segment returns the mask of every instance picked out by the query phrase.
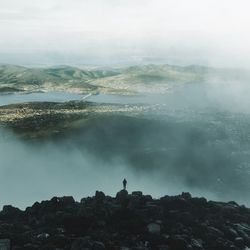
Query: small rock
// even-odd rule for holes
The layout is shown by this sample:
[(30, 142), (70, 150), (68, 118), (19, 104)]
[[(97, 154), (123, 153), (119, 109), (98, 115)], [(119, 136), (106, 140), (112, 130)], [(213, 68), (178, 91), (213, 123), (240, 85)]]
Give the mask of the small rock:
[(116, 194), (116, 199), (121, 205), (126, 206), (128, 205), (128, 191), (124, 189), (122, 190)]
[(26, 243), (22, 249), (25, 250), (34, 250), (39, 249), (39, 246), (34, 244), (28, 243), (27, 244)]
[(147, 225), (147, 228), (150, 233), (156, 234), (160, 234), (161, 228), (161, 227), (159, 223), (151, 223)]
[(187, 200), (192, 198), (191, 194), (187, 192), (182, 192), (181, 197)]
[(0, 250), (10, 250), (10, 240), (8, 239), (0, 239)]
[(238, 237), (234, 239), (235, 245), (242, 248), (243, 247), (245, 246), (244, 239), (242, 237)]
[(41, 240), (47, 239), (50, 235), (47, 233), (43, 233), (38, 235), (37, 234), (37, 238)]
[(133, 191), (132, 194), (133, 195), (142, 197), (143, 195), (144, 194), (140, 191)]
[(95, 250), (102, 250), (106, 249), (104, 244), (102, 242), (96, 241), (93, 243), (92, 249)]
[(105, 198), (105, 194), (104, 193), (100, 191), (96, 191), (95, 195), (95, 199), (99, 202), (103, 202)]
[(198, 250), (199, 250), (203, 249), (202, 242), (202, 240), (200, 240), (192, 239), (191, 241), (191, 245), (193, 249)]

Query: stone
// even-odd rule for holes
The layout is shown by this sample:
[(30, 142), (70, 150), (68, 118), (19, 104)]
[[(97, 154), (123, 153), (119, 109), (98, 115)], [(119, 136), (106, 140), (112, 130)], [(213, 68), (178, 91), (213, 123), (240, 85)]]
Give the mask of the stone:
[(75, 200), (74, 199), (72, 196), (65, 196), (59, 199), (59, 201), (65, 206), (70, 205), (74, 205), (75, 204)]
[[(73, 250), (95, 250), (112, 249), (147, 250), (151, 249), (172, 250), (243, 250), (250, 246), (250, 228), (249, 224), (250, 214), (250, 209), (239, 205), (233, 202), (228, 203), (211, 201), (207, 202), (205, 198), (191, 198), (188, 192), (175, 196), (168, 196), (158, 199), (143, 195), (139, 190), (129, 194), (126, 190), (122, 190), (114, 197), (105, 196), (103, 192), (97, 191), (94, 197), (83, 198), (81, 203), (74, 201), (72, 196), (60, 197), (55, 197), (48, 201), (37, 203), (23, 211), (11, 206), (5, 206), (0, 215), (0, 237), (7, 239), (9, 246), (3, 245), (3, 250), (10, 250), (10, 247), (15, 250), (35, 249), (48, 250), (64, 249)], [(13, 246), (10, 246), (10, 239)]]
[(116, 199), (118, 202), (119, 203), (124, 206), (127, 206), (129, 201), (128, 198), (128, 191), (124, 189), (122, 190), (116, 194)]
[(95, 250), (102, 250), (106, 249), (104, 244), (103, 243), (98, 241), (94, 241), (93, 244), (92, 249)]
[(50, 235), (47, 233), (42, 233), (37, 235), (37, 239), (44, 240), (48, 238), (49, 238)]
[(71, 246), (71, 250), (77, 250), (88, 249), (92, 247), (91, 241), (91, 237), (87, 236), (83, 237), (81, 237), (74, 240)]
[(150, 233), (156, 234), (160, 234), (161, 230), (161, 227), (159, 223), (154, 223), (154, 222), (149, 224), (148, 223), (147, 228)]
[(198, 239), (200, 240), (192, 239), (191, 241), (191, 245), (194, 250), (202, 250), (203, 248), (202, 244), (202, 240)]
[(129, 200), (129, 207), (131, 208), (135, 208), (140, 207), (140, 206), (142, 202), (142, 198), (140, 196), (134, 195), (130, 195), (128, 196)]
[(11, 217), (16, 216), (14, 217), (21, 215), (22, 213), (23, 212), (19, 209), (10, 205), (5, 205), (4, 207), (3, 205), (3, 210), (1, 211), (1, 215), (8, 216), (13, 216)]
[(29, 243), (27, 243), (27, 245), (26, 243), (22, 249), (25, 250), (33, 250), (40, 249), (38, 245)]
[(134, 195), (142, 197), (143, 195), (144, 194), (140, 191), (134, 191), (133, 190), (132, 195)]
[(188, 245), (189, 245), (186, 240), (186, 236), (182, 235), (175, 235), (173, 236), (168, 239), (168, 244), (169, 242), (170, 249), (179, 250), (185, 250), (189, 248)]
[(187, 200), (192, 198), (191, 194), (187, 192), (182, 192), (181, 197), (185, 199), (187, 199)]
[(100, 191), (96, 191), (95, 195), (95, 199), (100, 202), (103, 202), (105, 198), (105, 194), (104, 193)]
[(0, 250), (10, 250), (10, 240), (8, 239), (0, 239)]
[(237, 231), (232, 228), (225, 228), (224, 232), (227, 237), (232, 240), (238, 237), (239, 236), (237, 232)]
[(243, 247), (245, 246), (244, 239), (242, 237), (238, 237), (234, 239), (235, 245), (242, 248)]

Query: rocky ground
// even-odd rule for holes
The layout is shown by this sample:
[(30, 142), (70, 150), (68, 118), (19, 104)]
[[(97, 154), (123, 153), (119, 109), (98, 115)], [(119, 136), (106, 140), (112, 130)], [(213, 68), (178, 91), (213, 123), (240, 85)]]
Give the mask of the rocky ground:
[(1, 249), (45, 249), (68, 249), (72, 250), (91, 249), (120, 249), (124, 250), (139, 249), (183, 250), (187, 249), (200, 250), (237, 250), (250, 248), (250, 209), (232, 202), (225, 203), (221, 202), (208, 201), (204, 198), (192, 198), (189, 193), (183, 193), (178, 196), (165, 196), (159, 199), (154, 199), (149, 195), (143, 195), (141, 191), (130, 194), (125, 190), (118, 192), (115, 198), (106, 195), (102, 192), (97, 191), (94, 197), (83, 198), (80, 202), (76, 202), (72, 197), (55, 197), (48, 201), (37, 202), (32, 206), (23, 211), (11, 206), (4, 206), (0, 214), (0, 243)]

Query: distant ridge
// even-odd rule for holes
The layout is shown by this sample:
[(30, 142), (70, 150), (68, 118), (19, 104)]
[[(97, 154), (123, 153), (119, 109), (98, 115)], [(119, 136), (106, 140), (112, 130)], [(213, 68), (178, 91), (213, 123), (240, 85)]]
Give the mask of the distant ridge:
[(202, 83), (211, 81), (215, 81), (219, 82), (224, 81), (250, 81), (250, 71), (239, 69), (220, 69), (196, 65), (185, 66), (185, 67), (170, 65), (153, 65), (155, 64), (131, 66), (127, 68), (117, 69), (107, 68), (103, 69), (99, 68), (85, 69), (64, 65), (54, 66), (42, 68), (29, 68), (21, 66), (4, 64), (0, 64), (0, 91), (4, 88), (8, 88), (13, 91), (39, 91), (41, 90), (54, 91), (52, 90), (86, 92), (97, 91), (101, 93), (122, 94), (134, 94), (142, 92), (165, 92), (183, 84), (192, 83)]

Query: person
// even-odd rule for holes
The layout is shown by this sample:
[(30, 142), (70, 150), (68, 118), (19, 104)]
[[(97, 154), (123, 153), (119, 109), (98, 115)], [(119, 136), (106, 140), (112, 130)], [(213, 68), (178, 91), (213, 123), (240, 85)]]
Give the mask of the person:
[(123, 184), (123, 189), (126, 190), (127, 182), (127, 181), (124, 177)]

